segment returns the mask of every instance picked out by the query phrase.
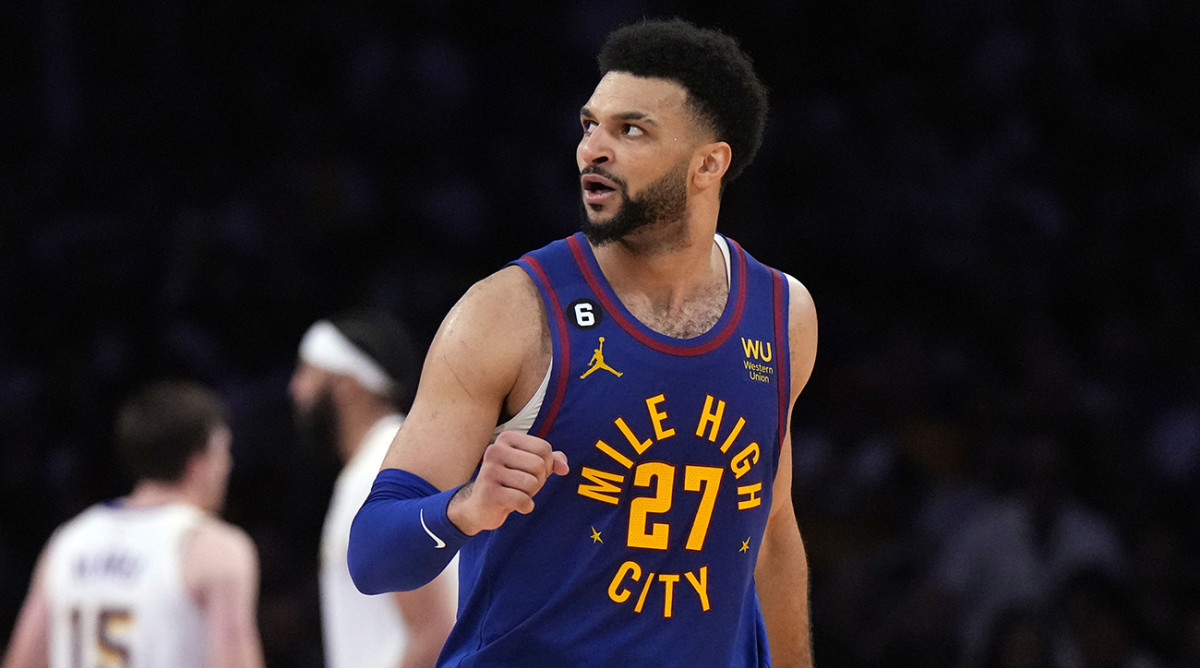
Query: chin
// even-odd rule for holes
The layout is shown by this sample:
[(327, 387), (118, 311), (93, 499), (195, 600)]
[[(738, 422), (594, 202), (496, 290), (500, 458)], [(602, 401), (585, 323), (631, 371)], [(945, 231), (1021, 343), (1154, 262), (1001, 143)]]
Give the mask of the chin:
[(616, 208), (603, 206), (597, 208), (585, 204), (584, 206), (588, 221), (594, 224), (601, 224), (610, 221), (616, 214)]

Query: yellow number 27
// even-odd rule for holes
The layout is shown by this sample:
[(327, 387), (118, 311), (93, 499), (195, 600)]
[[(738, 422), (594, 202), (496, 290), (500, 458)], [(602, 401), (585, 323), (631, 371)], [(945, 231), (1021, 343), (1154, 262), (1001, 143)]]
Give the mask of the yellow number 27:
[[(649, 515), (667, 513), (672, 507), (676, 466), (661, 462), (649, 462), (638, 465), (635, 472), (633, 485), (637, 487), (654, 487), (653, 495), (635, 498), (631, 501), (628, 540), (629, 547), (664, 550), (668, 548), (670, 527), (667, 523), (659, 522), (649, 523)], [(724, 468), (688, 465), (684, 467), (684, 491), (702, 493), (685, 548), (695, 551), (702, 550), (710, 522)]]

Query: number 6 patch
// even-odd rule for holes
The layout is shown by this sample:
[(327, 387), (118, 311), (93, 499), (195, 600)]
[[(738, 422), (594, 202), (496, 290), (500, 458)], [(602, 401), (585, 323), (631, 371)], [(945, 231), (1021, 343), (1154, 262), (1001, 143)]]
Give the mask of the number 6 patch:
[(578, 328), (586, 330), (591, 329), (598, 325), (602, 319), (602, 311), (598, 304), (592, 300), (584, 298), (573, 300), (568, 306), (568, 316)]

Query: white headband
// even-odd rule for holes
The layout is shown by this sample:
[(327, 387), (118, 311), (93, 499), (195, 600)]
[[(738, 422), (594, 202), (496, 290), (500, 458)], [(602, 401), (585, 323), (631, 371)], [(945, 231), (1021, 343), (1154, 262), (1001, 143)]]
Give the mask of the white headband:
[(366, 388), (380, 394), (390, 391), (395, 384), (380, 366), (347, 338), (329, 320), (321, 320), (312, 325), (302, 338), (299, 348), (299, 356), (303, 361), (332, 372), (352, 376)]

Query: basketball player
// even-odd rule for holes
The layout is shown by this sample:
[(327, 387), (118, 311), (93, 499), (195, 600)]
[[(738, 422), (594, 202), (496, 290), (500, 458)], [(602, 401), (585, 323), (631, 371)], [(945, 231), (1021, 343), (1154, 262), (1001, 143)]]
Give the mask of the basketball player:
[(427, 582), (461, 548), (462, 594), (458, 621), (440, 658), (441, 665), (811, 666), (807, 563), (791, 500), (790, 411), (814, 364), (817, 326), (813, 301), (799, 281), (761, 264), (716, 229), (722, 189), (750, 163), (762, 139), (767, 96), (748, 59), (731, 37), (678, 20), (644, 22), (612, 32), (598, 56), (602, 78), (580, 112), (582, 136), (577, 148), (584, 231), (535, 251), (473, 286), (446, 317), (429, 351), (415, 402), (352, 529), (349, 570), (363, 592), (405, 589)]
[(116, 439), (137, 481), (129, 497), (91, 507), (56, 530), (41, 555), (2, 668), (44, 667), (65, 668), (168, 666), (175, 668), (261, 668), (264, 664), (255, 615), (258, 592), (258, 563), (254, 544), (242, 530), (219, 519), (231, 465), (231, 435), (220, 400), (208, 389), (186, 382), (164, 382), (150, 386), (123, 404), (116, 422)]
[(419, 358), (407, 329), (398, 321), (383, 314), (366, 312), (318, 321), (309, 328), (300, 342), (297, 365), (289, 389), (300, 426), (335, 452), (345, 465), (338, 476), (323, 528), (319, 576), (324, 648), (327, 668), (409, 668), (432, 667), (453, 624), (457, 591), (457, 569), (454, 563), (424, 588), (383, 596), (367, 596), (355, 589), (345, 561), (352, 519), (367, 496), (387, 450), (403, 419), (401, 410), (409, 402), (416, 383)]

